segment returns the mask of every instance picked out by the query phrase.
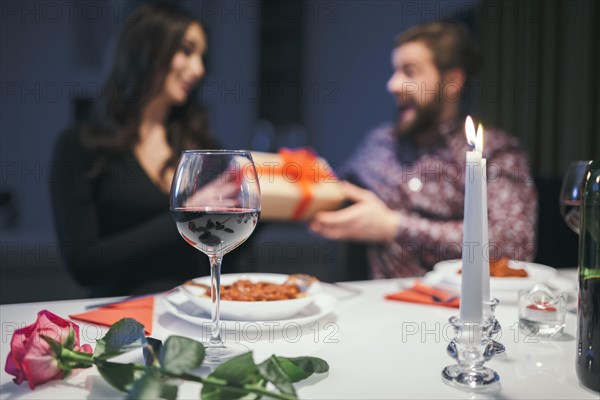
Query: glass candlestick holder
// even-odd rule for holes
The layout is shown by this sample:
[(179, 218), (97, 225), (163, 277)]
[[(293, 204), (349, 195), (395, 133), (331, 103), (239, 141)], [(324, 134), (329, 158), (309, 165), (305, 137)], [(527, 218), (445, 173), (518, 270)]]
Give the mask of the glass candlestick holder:
[(441, 373), (446, 383), (463, 390), (476, 391), (493, 389), (499, 385), (499, 375), (492, 369), (484, 367), (484, 363), (490, 360), (495, 354), (494, 346), (487, 333), (492, 329), (490, 319), (484, 317), (481, 323), (464, 322), (453, 316), (448, 319), (454, 330), (455, 338), (447, 345), (447, 353), (458, 363), (445, 367)]
[(500, 301), (496, 298), (491, 299), (491, 300), (484, 302), (483, 313), (484, 320), (487, 320), (487, 326), (488, 328), (485, 334), (494, 347), (494, 352), (495, 356), (501, 355), (505, 355), (505, 346), (501, 343), (492, 338), (501, 331), (501, 326), (495, 315), (495, 310)]

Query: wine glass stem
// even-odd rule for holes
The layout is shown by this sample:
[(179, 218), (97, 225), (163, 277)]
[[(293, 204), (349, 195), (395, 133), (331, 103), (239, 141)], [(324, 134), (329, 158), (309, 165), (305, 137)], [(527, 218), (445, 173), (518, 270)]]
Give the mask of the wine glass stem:
[(212, 327), (210, 343), (213, 346), (219, 346), (223, 344), (221, 336), (220, 321), (220, 286), (222, 255), (213, 255), (209, 256), (211, 269), (211, 292), (212, 308), (211, 317)]

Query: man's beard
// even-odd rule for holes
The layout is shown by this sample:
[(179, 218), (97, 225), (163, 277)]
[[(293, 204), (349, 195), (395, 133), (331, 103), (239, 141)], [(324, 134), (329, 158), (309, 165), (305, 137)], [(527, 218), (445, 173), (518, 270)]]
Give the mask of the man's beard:
[(441, 111), (441, 102), (435, 99), (426, 105), (418, 105), (413, 102), (411, 106), (415, 108), (415, 116), (412, 122), (407, 125), (403, 126), (402, 121), (398, 120), (394, 128), (394, 133), (395, 137), (414, 137), (424, 132), (427, 132), (433, 130), (439, 122)]

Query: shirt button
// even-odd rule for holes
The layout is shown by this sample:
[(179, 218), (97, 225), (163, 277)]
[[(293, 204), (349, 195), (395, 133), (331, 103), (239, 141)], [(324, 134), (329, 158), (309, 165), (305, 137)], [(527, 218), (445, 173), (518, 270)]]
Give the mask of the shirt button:
[(414, 192), (418, 192), (422, 190), (423, 185), (422, 181), (418, 178), (416, 177), (414, 177), (409, 180), (408, 185), (409, 189)]

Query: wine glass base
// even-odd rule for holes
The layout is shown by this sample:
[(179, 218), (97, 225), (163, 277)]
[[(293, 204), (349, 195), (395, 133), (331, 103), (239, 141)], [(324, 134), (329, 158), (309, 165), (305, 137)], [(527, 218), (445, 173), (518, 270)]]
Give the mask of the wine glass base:
[(476, 369), (467, 369), (463, 368), (458, 365), (452, 365), (444, 368), (442, 372), (442, 376), (447, 384), (464, 390), (475, 391), (494, 391), (499, 389), (499, 375), (494, 370), (484, 367)]
[(230, 359), (250, 351), (250, 349), (244, 345), (238, 343), (232, 342), (234, 343), (225, 343), (217, 345), (211, 344), (205, 344), (205, 356), (204, 363), (212, 365), (220, 364)]

